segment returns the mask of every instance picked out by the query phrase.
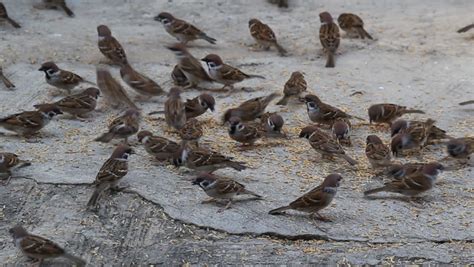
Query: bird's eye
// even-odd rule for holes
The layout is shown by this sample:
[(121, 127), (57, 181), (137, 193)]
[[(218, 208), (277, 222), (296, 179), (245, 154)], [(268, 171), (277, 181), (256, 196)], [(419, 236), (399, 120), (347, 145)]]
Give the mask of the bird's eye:
[(215, 63), (211, 62), (208, 63), (209, 67), (213, 68), (216, 67)]
[(210, 184), (206, 181), (201, 184), (205, 187), (206, 187)]
[(53, 117), (57, 114), (55, 112), (51, 111), (49, 112), (48, 113), (49, 118), (50, 117)]
[(200, 103), (202, 107), (207, 107), (207, 106), (206, 102), (202, 102)]
[(124, 153), (122, 157), (124, 159), (128, 159), (129, 155), (128, 153)]

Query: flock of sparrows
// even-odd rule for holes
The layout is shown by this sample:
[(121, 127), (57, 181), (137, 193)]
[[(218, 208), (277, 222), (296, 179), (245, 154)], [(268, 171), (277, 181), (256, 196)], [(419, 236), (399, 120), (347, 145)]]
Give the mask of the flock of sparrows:
[[(216, 100), (211, 94), (203, 93), (194, 98), (183, 101), (181, 95), (185, 89), (198, 88), (204, 82), (214, 82), (224, 86), (220, 89), (211, 91), (215, 93), (227, 90), (228, 94), (233, 93), (235, 84), (251, 78), (266, 79), (261, 75), (248, 74), (225, 63), (217, 54), (210, 54), (198, 61), (185, 47), (188, 42), (201, 39), (213, 44), (218, 41), (193, 25), (166, 12), (162, 12), (153, 19), (162, 23), (166, 31), (180, 42), (167, 47), (175, 54), (178, 62), (171, 72), (171, 76), (176, 86), (166, 92), (155, 81), (135, 70), (128, 61), (125, 51), (107, 25), (97, 26), (99, 51), (108, 59), (110, 64), (119, 66), (121, 79), (140, 95), (140, 101), (167, 94), (164, 110), (150, 113), (149, 115), (164, 113), (165, 122), (182, 140), (177, 142), (140, 129), (141, 110), (130, 98), (120, 83), (114, 79), (106, 67), (97, 67), (97, 85), (72, 72), (60, 68), (53, 62), (44, 62), (38, 70), (45, 73), (46, 83), (62, 90), (68, 95), (58, 101), (33, 105), (37, 110), (22, 112), (0, 118), (0, 127), (31, 139), (56, 116), (67, 112), (81, 121), (89, 113), (96, 109), (99, 95), (104, 95), (108, 106), (126, 110), (122, 115), (112, 120), (103, 134), (97, 137), (95, 141), (108, 143), (115, 139), (123, 140), (116, 146), (108, 160), (102, 165), (95, 179), (95, 189), (86, 206), (93, 210), (98, 207), (101, 196), (108, 191), (122, 189), (118, 182), (128, 173), (128, 158), (135, 153), (127, 138), (135, 135), (148, 153), (157, 160), (168, 162), (178, 167), (183, 166), (200, 172), (192, 183), (199, 186), (213, 200), (226, 200), (226, 205), (220, 212), (230, 207), (233, 197), (247, 193), (258, 199), (263, 198), (236, 181), (212, 173), (218, 169), (229, 168), (241, 171), (247, 168), (245, 163), (199, 145), (199, 139), (204, 135), (203, 122), (196, 119), (208, 110), (215, 111)], [(454, 138), (436, 126), (434, 120), (410, 121), (400, 119), (404, 114), (413, 113), (425, 114), (423, 111), (389, 103), (380, 103), (368, 107), (369, 122), (390, 125), (391, 144), (387, 145), (376, 135), (367, 136), (365, 154), (372, 167), (390, 179), (384, 186), (363, 192), (368, 195), (383, 191), (397, 193), (408, 196), (416, 196), (433, 188), (437, 175), (446, 167), (437, 162), (398, 164), (393, 161), (392, 155), (402, 156), (419, 151), (429, 145), (441, 143), (446, 144), (449, 157), (468, 161), (474, 150), (474, 137)], [(302, 71), (295, 71), (284, 85), (283, 96), (276, 104), (285, 105), (304, 103), (310, 120), (315, 123), (301, 129), (299, 137), (307, 139), (311, 147), (327, 159), (341, 158), (351, 165), (358, 165), (357, 161), (348, 155), (345, 147), (351, 147), (351, 120), (365, 120), (324, 102), (317, 95), (306, 93), (307, 85)], [(222, 117), (222, 125), (227, 125), (229, 138), (241, 144), (241, 148), (251, 148), (257, 140), (264, 138), (291, 138), (283, 131), (284, 121), (281, 115), (264, 111), (270, 103), (280, 96), (277, 92), (267, 95), (250, 99), (233, 108), (226, 109)], [(350, 37), (374, 39), (365, 29), (362, 19), (354, 14), (344, 13), (339, 16), (336, 24), (329, 12), (321, 12), (320, 41), (327, 54), (326, 67), (335, 67), (334, 57), (340, 42), (339, 27)], [(321, 220), (327, 220), (318, 213), (331, 203), (343, 178), (340, 174), (328, 174), (321, 184), (286, 206), (274, 209), (268, 213), (274, 215), (290, 209), (309, 213)], [(30, 234), (19, 224), (10, 230), (16, 244), (26, 256), (41, 261), (46, 258), (64, 257), (79, 265), (85, 265), (85, 261), (67, 253), (60, 246), (44, 238)], [(267, 50), (274, 46), (283, 57), (289, 54), (277, 41), (275, 34), (271, 28), (257, 19), (249, 19), (249, 32), (258, 45)], [(29, 161), (20, 159), (16, 154), (4, 152), (0, 154), (0, 177), (6, 186), (11, 178), (13, 169), (31, 165)], [(61, 8), (70, 16), (75, 16), (63, 0), (44, 0), (44, 8)], [(19, 24), (9, 17), (4, 5), (0, 2), (0, 18), (18, 28)], [(8, 89), (15, 85), (5, 77), (0, 66), (0, 78)], [(71, 93), (82, 83), (92, 86), (78, 93)], [(474, 26), (470, 25), (459, 31), (467, 31)], [(474, 101), (465, 101), (462, 105), (470, 104)]]

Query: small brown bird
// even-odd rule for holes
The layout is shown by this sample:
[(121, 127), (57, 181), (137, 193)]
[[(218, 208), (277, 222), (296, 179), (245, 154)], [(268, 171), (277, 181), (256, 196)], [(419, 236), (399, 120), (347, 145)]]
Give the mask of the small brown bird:
[(403, 153), (407, 150), (413, 150), (418, 151), (427, 145), (428, 137), (429, 139), (430, 130), (433, 126), (435, 121), (431, 119), (426, 120), (428, 121), (418, 124), (414, 124), (407, 128), (394, 135), (392, 139), (391, 144), (392, 153), (397, 156)]
[(240, 143), (244, 146), (251, 146), (259, 139), (263, 136), (263, 133), (256, 127), (252, 125), (244, 123), (239, 117), (231, 117), (229, 120), (229, 126), (228, 133), (230, 138)]
[(116, 38), (113, 37), (110, 29), (105, 25), (100, 25), (97, 27), (98, 35), (98, 46), (101, 53), (113, 63), (122, 66), (128, 64), (126, 54), (123, 48)]
[(385, 166), (385, 170), (382, 171), (376, 174), (376, 176), (380, 176), (384, 177), (385, 176), (392, 180), (401, 180), (403, 177), (408, 176), (414, 173), (429, 163), (414, 163), (410, 162), (404, 164), (392, 163)]
[(254, 19), (249, 20), (249, 26), (250, 34), (261, 47), (266, 50), (269, 50), (271, 46), (275, 46), (279, 53), (283, 56), (287, 54), (287, 52), (282, 46), (278, 44), (276, 37), (272, 29), (268, 25), (263, 23), (259, 20), (254, 18)]
[(404, 177), (400, 180), (395, 180), (387, 183), (382, 187), (369, 190), (365, 191), (364, 194), (365, 196), (376, 193), (381, 192), (391, 192), (398, 193), (403, 195), (412, 197), (420, 194), (429, 190), (433, 188), (436, 179), (440, 172), (444, 170), (444, 166), (436, 162), (434, 163), (427, 164), (413, 173)]
[(424, 114), (426, 113), (423, 110), (409, 109), (407, 107), (394, 104), (386, 103), (382, 103), (380, 104), (376, 104), (369, 107), (368, 112), (370, 123), (374, 122), (379, 123), (386, 123), (391, 125), (393, 121), (405, 114), (413, 113)]
[(462, 28), (457, 31), (459, 33), (463, 33), (468, 31), (473, 28), (474, 28), (474, 23), (469, 25), (468, 25)]
[(256, 119), (264, 113), (266, 108), (272, 100), (279, 96), (276, 92), (269, 95), (253, 98), (242, 103), (238, 107), (227, 109), (222, 118), (223, 118), (223, 123), (226, 123), (232, 117), (239, 117), (243, 121), (251, 121)]
[(137, 135), (138, 141), (144, 144), (145, 149), (149, 154), (153, 156), (158, 160), (162, 161), (167, 160), (172, 160), (174, 155), (181, 149), (180, 145), (175, 142), (160, 136), (154, 136), (151, 132), (147, 131), (140, 131)]
[(327, 207), (332, 201), (337, 192), (337, 188), (339, 187), (342, 180), (342, 176), (338, 174), (329, 174), (320, 185), (305, 194), (289, 204), (288, 206), (284, 206), (270, 211), (269, 214), (274, 215), (280, 214), (284, 211), (289, 210), (295, 210), (308, 213), (314, 214), (318, 216), (317, 219), (325, 221), (329, 221), (329, 220), (320, 215), (319, 211)]
[(459, 103), (459, 105), (463, 105), (474, 104), (474, 100), (470, 100), (468, 101), (467, 101)]
[(21, 225), (17, 225), (8, 231), (13, 236), (13, 242), (18, 249), (27, 257), (34, 260), (39, 267), (43, 261), (43, 260), (53, 258), (60, 258), (58, 257), (66, 258), (77, 266), (85, 266), (86, 262), (82, 259), (78, 257), (72, 255), (68, 253), (61, 247), (57, 244), (52, 241), (40, 236), (29, 234)]
[(348, 114), (337, 108), (323, 102), (316, 96), (312, 94), (307, 94), (304, 99), (306, 103), (308, 115), (311, 121), (331, 127), (337, 119), (350, 119), (355, 118), (359, 120), (363, 120), (365, 119)]
[(6, 9), (3, 3), (0, 2), (0, 21), (5, 21), (9, 23), (14, 27), (17, 28), (21, 28), (21, 26), (15, 21), (9, 17)]
[(203, 136), (203, 131), (201, 123), (197, 119), (193, 118), (187, 120), (183, 127), (179, 129), (178, 133), (181, 139), (185, 144), (189, 143), (194, 144), (198, 146), (199, 139)]
[(214, 45), (217, 39), (210, 37), (205, 33), (193, 25), (183, 20), (176, 18), (168, 12), (162, 12), (153, 19), (162, 23), (166, 31), (184, 45), (186, 45), (189, 41), (193, 41), (198, 39), (202, 39)]
[(373, 168), (384, 167), (388, 166), (391, 162), (391, 153), (389, 147), (385, 145), (379, 137), (375, 135), (368, 135), (366, 141), (366, 146), (365, 153), (369, 161)]
[(461, 138), (451, 139), (447, 144), (447, 151), (450, 156), (454, 158), (459, 159), (470, 160), (471, 155), (474, 151), (474, 137), (463, 137), (465, 138)]
[(232, 157), (228, 157), (216, 152), (201, 148), (195, 148), (191, 149), (187, 146), (183, 146), (173, 159), (173, 163), (176, 167), (183, 166), (183, 165), (190, 169), (192, 169), (203, 172), (212, 173), (218, 169), (227, 168), (232, 168), (238, 171), (241, 171), (247, 168), (244, 162), (240, 162), (234, 161)]
[(352, 36), (357, 36), (362, 39), (366, 37), (372, 40), (373, 39), (371, 35), (364, 29), (364, 23), (362, 19), (358, 16), (354, 14), (350, 13), (342, 13), (338, 18), (338, 23), (340, 28)]
[(129, 108), (138, 109), (138, 108), (131, 99), (130, 99), (125, 90), (119, 82), (113, 78), (108, 69), (103, 67), (99, 66), (96, 71), (97, 79), (97, 84), (101, 91), (101, 92), (105, 97), (106, 101), (112, 108), (117, 109), (121, 109), (125, 106)]
[(164, 93), (163, 89), (159, 86), (156, 82), (142, 74), (136, 71), (128, 64), (122, 66), (120, 70), (120, 74), (123, 80), (133, 89), (140, 94), (148, 97), (160, 95)]
[(184, 88), (194, 88), (198, 86), (202, 82), (211, 82), (212, 80), (206, 72), (199, 60), (195, 58), (192, 54), (190, 54), (184, 45), (180, 44), (176, 44), (174, 45), (166, 47), (172, 51), (175, 55), (178, 61), (177, 65), (179, 69), (185, 76), (188, 83)]
[(10, 181), (12, 177), (12, 170), (15, 169), (29, 166), (32, 164), (30, 162), (25, 160), (21, 160), (16, 154), (7, 152), (0, 152), (0, 180), (4, 180), (3, 185), (7, 185)]
[(284, 120), (282, 116), (276, 113), (272, 113), (268, 112), (261, 115), (260, 118), (261, 127), (264, 133), (265, 137), (278, 138), (287, 138), (287, 136), (282, 130), (284, 124)]
[(336, 51), (339, 46), (340, 40), (339, 28), (336, 23), (334, 23), (332, 16), (327, 12), (323, 12), (319, 14), (321, 25), (319, 35), (320, 41), (324, 49), (327, 54), (327, 59), (325, 67), (327, 68), (331, 68), (335, 67), (335, 62), (334, 58)]
[(80, 76), (72, 72), (65, 70), (61, 69), (53, 62), (46, 62), (41, 65), (41, 67), (37, 70), (45, 72), (45, 79), (47, 83), (57, 88), (65, 90), (70, 94), (72, 89), (79, 85), (83, 83), (95, 84), (91, 82), (84, 79)]
[(277, 101), (277, 105), (285, 105), (287, 104), (289, 99), (293, 97), (300, 97), (300, 96), (307, 88), (307, 84), (304, 78), (304, 76), (302, 72), (296, 71), (292, 73), (290, 78), (285, 84), (283, 92), (284, 94), (283, 98), (278, 102)]
[(176, 86), (180, 86), (183, 87), (190, 83), (189, 82), (187, 79), (186, 75), (184, 73), (177, 64), (175, 66), (171, 74), (171, 75), (173, 82)]
[(168, 126), (174, 128), (178, 130), (182, 128), (186, 122), (186, 118), (185, 105), (182, 100), (180, 96), (181, 92), (181, 89), (175, 87), (170, 90), (168, 97), (165, 103), (165, 120)]
[(19, 113), (14, 114), (0, 119), (0, 126), (7, 130), (15, 132), (19, 135), (29, 138), (36, 133), (46, 126), (56, 115), (63, 114), (57, 106), (53, 105), (46, 105), (41, 106), (37, 111), (26, 111)]
[(440, 140), (452, 138), (446, 134), (446, 131), (434, 125), (434, 120), (430, 119), (424, 121), (408, 121), (401, 119), (399, 119), (392, 123), (391, 128), (391, 135), (392, 137), (401, 132), (413, 132), (413, 129), (419, 129), (426, 128), (427, 132), (427, 137), (426, 144), (435, 143)]
[(135, 109), (128, 109), (124, 114), (116, 118), (110, 123), (108, 127), (108, 131), (95, 139), (94, 141), (102, 142), (106, 143), (110, 142), (113, 138), (124, 138), (124, 142), (128, 144), (128, 137), (129, 137), (137, 133), (139, 129), (140, 116), (140, 112)]
[(337, 119), (333, 124), (331, 129), (334, 137), (341, 145), (350, 146), (352, 145), (351, 140), (351, 125), (349, 120), (347, 119)]
[(299, 135), (300, 138), (306, 138), (309, 142), (312, 147), (325, 158), (340, 157), (344, 159), (351, 165), (356, 165), (358, 162), (347, 155), (346, 155), (344, 150), (340, 144), (333, 138), (328, 134), (319, 129), (317, 126), (307, 126), (302, 129)]
[(205, 93), (204, 93), (192, 99), (187, 99), (186, 103), (185, 104), (185, 108), (186, 116), (187, 120), (197, 117), (205, 113), (208, 109), (212, 112), (214, 112), (215, 108), (215, 100), (213, 96)]
[(69, 8), (66, 4), (65, 0), (43, 0), (43, 5), (41, 6), (36, 6), (37, 8), (56, 9), (63, 9), (69, 17), (74, 17), (75, 15)]
[(94, 183), (96, 187), (92, 195), (87, 204), (88, 207), (93, 207), (97, 206), (97, 202), (104, 192), (110, 189), (118, 189), (118, 183), (128, 172), (128, 160), (131, 154), (135, 154), (133, 149), (127, 145), (123, 144), (119, 144), (115, 149), (112, 154), (110, 158), (103, 164), (96, 177)]
[[(92, 111), (96, 108), (97, 102), (98, 96), (99, 98), (100, 92), (98, 88), (91, 87), (77, 94), (71, 95), (64, 98), (51, 104), (56, 106), (63, 112), (71, 114), (76, 118), (80, 119), (84, 115)], [(34, 105), (35, 109), (45, 104)]]
[(4, 76), (2, 67), (0, 65), (0, 80), (2, 80), (2, 81), (7, 88), (15, 88), (15, 85)]
[(216, 200), (227, 200), (226, 206), (217, 212), (221, 212), (231, 207), (231, 204), (234, 197), (238, 195), (242, 195), (246, 194), (254, 196), (259, 200), (263, 197), (251, 191), (246, 189), (244, 185), (237, 182), (229, 178), (219, 177), (215, 175), (207, 173), (204, 173), (199, 175), (193, 180), (192, 184), (197, 185), (202, 188), (207, 195), (213, 199), (206, 201), (201, 202), (204, 203)]
[(265, 79), (265, 77), (258, 75), (253, 75), (247, 74), (236, 68), (229, 65), (225, 64), (219, 56), (215, 54), (209, 54), (201, 60), (206, 63), (208, 70), (209, 76), (216, 82), (224, 85), (222, 89), (229, 87), (230, 92), (234, 88), (234, 84), (241, 82), (246, 79), (257, 78), (261, 79)]

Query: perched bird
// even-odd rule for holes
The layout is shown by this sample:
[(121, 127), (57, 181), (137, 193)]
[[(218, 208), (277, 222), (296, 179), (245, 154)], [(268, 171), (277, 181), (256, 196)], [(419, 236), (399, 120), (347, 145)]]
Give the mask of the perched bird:
[(411, 162), (402, 164), (396, 163), (391, 163), (387, 165), (385, 165), (386, 169), (376, 174), (376, 176), (385, 176), (391, 179), (392, 180), (401, 180), (403, 177), (408, 176), (414, 173), (429, 163), (416, 163)]
[(474, 23), (469, 25), (468, 25), (462, 28), (457, 31), (459, 33), (463, 33), (468, 31), (473, 28), (474, 28)]
[(65, 70), (61, 69), (53, 62), (46, 62), (41, 65), (41, 67), (37, 70), (45, 72), (45, 79), (47, 83), (57, 88), (65, 90), (70, 94), (72, 89), (79, 85), (83, 83), (95, 84), (91, 82), (84, 79), (80, 76), (72, 72)]
[(277, 93), (272, 93), (272, 94), (265, 96), (258, 97), (250, 99), (242, 103), (238, 107), (227, 109), (222, 118), (224, 123), (228, 121), (232, 117), (239, 117), (243, 121), (251, 121), (256, 119), (264, 113), (266, 108), (272, 100), (279, 96)]
[(212, 80), (206, 72), (199, 60), (195, 58), (192, 54), (190, 54), (184, 45), (180, 44), (176, 44), (174, 45), (166, 47), (172, 51), (175, 55), (178, 61), (177, 65), (179, 70), (184, 74), (188, 83), (184, 88), (193, 88), (198, 86), (202, 82), (211, 82)]
[(279, 53), (284, 56), (288, 52), (280, 45), (278, 43), (275, 35), (271, 28), (266, 24), (263, 23), (259, 20), (254, 18), (254, 19), (249, 20), (249, 29), (251, 35), (260, 46), (266, 50), (270, 49), (271, 46), (275, 46)]
[(302, 72), (296, 71), (291, 74), (291, 75), (290, 79), (285, 83), (284, 89), (283, 91), (284, 95), (281, 100), (277, 101), (277, 105), (287, 105), (289, 99), (293, 97), (299, 97), (307, 88), (307, 84), (305, 80)]
[(337, 192), (337, 188), (339, 187), (342, 180), (342, 176), (338, 174), (331, 174), (326, 176), (323, 182), (318, 186), (292, 202), (288, 205), (270, 211), (269, 214), (274, 215), (280, 214), (284, 211), (289, 210), (295, 210), (308, 213), (312, 215), (317, 215), (319, 220), (328, 221), (328, 220), (319, 214), (319, 211), (327, 207), (332, 201)]
[(471, 155), (474, 151), (474, 137), (466, 137), (462, 138), (458, 138), (452, 139), (447, 143), (447, 151), (450, 156), (457, 159), (463, 159), (470, 160)]
[(129, 108), (138, 109), (138, 108), (131, 99), (130, 99), (125, 90), (119, 82), (115, 80), (107, 69), (103, 67), (97, 67), (96, 73), (97, 79), (97, 84), (101, 91), (101, 92), (105, 97), (106, 101), (112, 108), (119, 109), (123, 108), (125, 106)]
[[(54, 9), (63, 9), (69, 17), (74, 17), (75, 15), (69, 8), (66, 4), (65, 0), (43, 0), (43, 6), (39, 7), (41, 8)], [(35, 6), (38, 7), (40, 6)]]
[(160, 95), (164, 93), (163, 89), (159, 86), (156, 82), (142, 74), (136, 71), (128, 64), (122, 66), (120, 70), (120, 74), (123, 80), (132, 88), (137, 92), (142, 95), (149, 97), (150, 96), (155, 96)]
[(209, 76), (216, 82), (225, 85), (221, 88), (223, 89), (229, 86), (231, 91), (234, 87), (234, 84), (242, 81), (246, 79), (256, 78), (265, 79), (265, 77), (258, 75), (251, 75), (247, 74), (236, 68), (229, 65), (225, 64), (219, 56), (215, 54), (209, 54), (201, 60), (206, 63), (208, 70)]
[(331, 128), (332, 133), (335, 139), (342, 145), (350, 146), (352, 145), (350, 136), (351, 134), (351, 125), (349, 120), (347, 119), (336, 119)]
[(248, 145), (252, 146), (255, 142), (263, 136), (262, 132), (256, 127), (252, 125), (244, 123), (239, 117), (233, 117), (229, 118), (229, 126), (228, 133), (230, 138), (244, 145)]
[(143, 143), (145, 149), (149, 154), (153, 156), (158, 160), (162, 161), (167, 160), (172, 160), (174, 156), (181, 149), (180, 145), (175, 142), (160, 136), (154, 136), (151, 132), (147, 131), (140, 131), (137, 135), (139, 142)]
[[(97, 100), (100, 95), (100, 90), (93, 87), (91, 87), (77, 94), (71, 95), (64, 98), (51, 104), (56, 106), (63, 112), (71, 114), (75, 117), (79, 118), (95, 109), (97, 105)], [(33, 107), (38, 108), (45, 104), (38, 104)]]
[(203, 136), (203, 131), (201, 123), (197, 119), (193, 118), (190, 118), (192, 119), (187, 120), (183, 127), (179, 129), (178, 133), (181, 139), (184, 143), (189, 143), (194, 144), (198, 146), (199, 139)]
[(358, 36), (359, 38), (363, 39), (366, 37), (371, 40), (373, 39), (371, 35), (364, 29), (364, 23), (362, 19), (358, 16), (354, 14), (350, 13), (343, 13), (338, 17), (338, 21), (339, 27), (350, 35), (354, 36)]
[(189, 84), (189, 81), (188, 81), (186, 76), (183, 71), (182, 71), (178, 65), (175, 65), (171, 74), (171, 79), (172, 77), (173, 82), (176, 86), (180, 86), (183, 87)]
[(309, 142), (312, 147), (325, 158), (340, 157), (344, 159), (351, 165), (356, 165), (357, 161), (346, 155), (344, 150), (340, 144), (333, 138), (328, 134), (322, 131), (316, 126), (307, 126), (302, 129), (299, 135), (300, 138), (306, 138)]
[(128, 170), (128, 160), (130, 155), (134, 154), (134, 150), (127, 145), (123, 144), (119, 144), (114, 150), (112, 154), (108, 160), (103, 164), (98, 173), (95, 179), (95, 188), (94, 192), (89, 200), (87, 204), (88, 207), (95, 207), (97, 204), (97, 202), (104, 192), (110, 189), (117, 189), (118, 182), (127, 174)]
[(327, 12), (323, 12), (319, 14), (321, 24), (320, 28), (319, 37), (320, 41), (324, 49), (327, 54), (327, 59), (325, 67), (327, 68), (331, 68), (335, 67), (334, 54), (335, 56), (336, 51), (339, 46), (340, 40), (339, 28), (336, 23), (334, 23), (331, 15)]
[(304, 99), (306, 103), (308, 116), (309, 116), (310, 120), (317, 123), (326, 125), (331, 127), (337, 119), (348, 119), (355, 118), (360, 120), (364, 120), (362, 118), (350, 115), (337, 108), (323, 102), (316, 96), (312, 94), (307, 94)]
[(441, 164), (435, 162), (427, 164), (421, 168), (414, 172), (404, 177), (400, 180), (391, 181), (387, 183), (382, 187), (369, 190), (365, 191), (364, 194), (365, 196), (376, 193), (381, 192), (391, 192), (398, 193), (403, 195), (412, 197), (422, 193), (431, 189), (434, 185), (435, 181), (437, 177), (444, 168)]
[(265, 137), (287, 138), (286, 134), (282, 132), (283, 124), (284, 126), (284, 121), (282, 116), (276, 113), (272, 113), (268, 112), (263, 114), (260, 117), (261, 127), (264, 133)]
[(12, 169), (20, 168), (28, 166), (32, 165), (31, 164), (30, 162), (25, 160), (21, 160), (16, 154), (7, 152), (0, 152), (0, 179), (5, 181), (2, 185), (6, 185), (9, 183), (12, 176)]
[(10, 131), (16, 132), (17, 134), (28, 138), (36, 133), (46, 126), (56, 115), (63, 114), (57, 106), (53, 105), (44, 105), (36, 111), (26, 111), (19, 113), (14, 114), (0, 119), (0, 126)]
[(120, 43), (113, 37), (110, 29), (105, 25), (100, 25), (97, 27), (98, 35), (98, 46), (101, 53), (113, 63), (122, 66), (128, 64), (127, 58), (124, 50)]
[(427, 145), (427, 141), (429, 136), (430, 130), (434, 124), (435, 121), (429, 118), (426, 122), (418, 124), (414, 124), (407, 128), (394, 135), (392, 139), (391, 144), (392, 153), (397, 156), (406, 151), (407, 150), (420, 150)]
[(9, 17), (6, 9), (3, 3), (0, 2), (0, 21), (5, 21), (9, 23), (14, 27), (17, 28), (21, 28), (21, 26), (15, 21)]
[(2, 80), (2, 81), (7, 88), (15, 88), (15, 85), (4, 76), (2, 67), (0, 65), (0, 80)]
[(124, 114), (116, 118), (110, 123), (108, 127), (108, 131), (97, 138), (93, 141), (103, 142), (106, 143), (110, 142), (113, 138), (124, 138), (124, 142), (128, 144), (128, 137), (129, 137), (137, 133), (139, 129), (140, 116), (140, 112), (135, 109), (128, 109)]
[(204, 93), (192, 99), (188, 99), (185, 103), (185, 108), (186, 116), (187, 120), (197, 117), (205, 113), (208, 109), (212, 112), (214, 112), (215, 108), (215, 100), (213, 96), (205, 93)]
[(183, 165), (190, 169), (193, 169), (199, 171), (211, 173), (219, 169), (226, 168), (232, 168), (238, 171), (241, 171), (247, 168), (244, 162), (240, 162), (234, 161), (232, 157), (228, 157), (216, 152), (201, 148), (195, 148), (191, 149), (187, 146), (183, 146), (173, 159), (173, 164), (178, 167)]
[(388, 166), (391, 162), (391, 152), (388, 146), (386, 146), (383, 142), (378, 136), (374, 135), (369, 135), (366, 139), (366, 144), (365, 153), (369, 161), (373, 168), (384, 167)]
[(175, 87), (170, 90), (168, 97), (165, 103), (165, 120), (168, 126), (174, 128), (178, 130), (182, 128), (186, 122), (186, 116), (185, 105), (180, 97), (181, 91), (179, 88)]
[(17, 225), (8, 231), (13, 236), (13, 242), (18, 249), (27, 257), (33, 259), (38, 266), (41, 266), (42, 260), (53, 258), (65, 258), (73, 263), (78, 266), (85, 266), (86, 262), (82, 259), (78, 257), (72, 255), (68, 253), (61, 247), (57, 244), (52, 241), (40, 236), (29, 234), (21, 225)]
[(162, 23), (166, 31), (184, 45), (186, 45), (189, 41), (193, 41), (197, 39), (202, 39), (214, 45), (217, 39), (210, 37), (205, 33), (193, 25), (183, 20), (176, 18), (168, 12), (162, 12), (153, 19), (161, 23)]
[(217, 212), (220, 212), (226, 209), (230, 208), (233, 198), (238, 195), (243, 195), (245, 194), (255, 196), (258, 200), (263, 197), (245, 188), (245, 185), (239, 183), (229, 178), (219, 177), (215, 175), (208, 173), (204, 173), (199, 175), (193, 180), (192, 184), (197, 185), (202, 188), (207, 195), (213, 199), (211, 200), (201, 202), (204, 203), (216, 200), (227, 200), (226, 206), (222, 209)]
[(394, 104), (386, 103), (382, 103), (380, 104), (376, 104), (369, 107), (368, 112), (370, 123), (374, 122), (379, 123), (386, 123), (391, 125), (393, 121), (405, 114), (413, 113), (424, 114), (426, 113), (423, 110), (409, 109), (407, 107)]
[(391, 141), (391, 146), (392, 154), (396, 157), (397, 157), (410, 154), (412, 152), (417, 152), (421, 151), (422, 145), (414, 140), (410, 134), (403, 132), (401, 132), (393, 137)]
[(467, 101), (459, 103), (459, 105), (463, 105), (474, 104), (474, 100), (470, 100), (468, 101)]
[(406, 132), (412, 135), (418, 135), (418, 139), (425, 138), (427, 139), (423, 141), (423, 146), (443, 139), (447, 139), (452, 138), (446, 134), (446, 131), (434, 125), (435, 121), (431, 119), (427, 119), (426, 121), (408, 121), (401, 119), (399, 119), (392, 123), (391, 128), (391, 135), (392, 137), (401, 132)]

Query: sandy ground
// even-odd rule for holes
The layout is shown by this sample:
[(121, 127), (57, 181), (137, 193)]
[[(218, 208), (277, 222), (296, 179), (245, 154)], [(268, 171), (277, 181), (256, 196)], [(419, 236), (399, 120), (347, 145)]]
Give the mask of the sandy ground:
[[(218, 122), (222, 111), (249, 98), (281, 90), (292, 71), (305, 71), (309, 90), (328, 102), (358, 116), (365, 117), (368, 106), (373, 103), (390, 102), (426, 110), (427, 116), (406, 116), (418, 119), (432, 117), (453, 136), (471, 135), (474, 124), (472, 107), (458, 107), (457, 102), (474, 99), (473, 33), (457, 34), (457, 29), (470, 23), (474, 5), (471, 1), (361, 1), (353, 4), (337, 1), (321, 4), (297, 0), (289, 10), (281, 11), (263, 1), (230, 1), (207, 4), (203, 1), (122, 1), (75, 1), (71, 6), (77, 16), (72, 19), (57, 11), (33, 9), (31, 1), (4, 1), (11, 17), (24, 27), (19, 30), (0, 24), (0, 63), (17, 88), (11, 91), (0, 85), (0, 115), (31, 109), (33, 104), (52, 100), (52, 89), (37, 70), (42, 62), (53, 60), (63, 68), (74, 71), (89, 80), (95, 81), (95, 67), (103, 58), (97, 48), (96, 26), (106, 23), (124, 47), (132, 66), (154, 79), (167, 90), (171, 87), (170, 73), (176, 61), (173, 54), (163, 47), (175, 42), (153, 18), (160, 11), (168, 11), (197, 25), (219, 41), (215, 47), (198, 40), (189, 50), (197, 57), (216, 52), (227, 62), (246, 72), (265, 76), (266, 80), (249, 80), (240, 85), (256, 89), (251, 93), (237, 92), (229, 99), (216, 94), (218, 112), (202, 116), (208, 122), (203, 144), (247, 162), (252, 167), (240, 173), (226, 169), (215, 173), (234, 178), (265, 197), (262, 201), (235, 202), (233, 209), (217, 214), (218, 206), (199, 204), (206, 196), (202, 191), (190, 184), (191, 174), (166, 166), (159, 166), (138, 146), (138, 154), (131, 159), (129, 175), (123, 180), (131, 185), (129, 190), (104, 199), (104, 207), (96, 214), (85, 211), (85, 204), (92, 191), (90, 184), (101, 165), (110, 155), (114, 145), (91, 142), (117, 112), (93, 113), (89, 123), (74, 121), (63, 115), (41, 132), (41, 142), (32, 144), (12, 136), (2, 137), (3, 150), (16, 153), (33, 162), (33, 166), (19, 172), (25, 179), (14, 179), (10, 185), (0, 188), (0, 234), (0, 262), (21, 263), (25, 260), (9, 241), (8, 230), (14, 223), (21, 222), (32, 232), (50, 237), (92, 264), (194, 264), (351, 263), (355, 264), (400, 263), (472, 263), (473, 217), (473, 170), (466, 168), (442, 175), (435, 188), (424, 197), (423, 210), (393, 198), (368, 200), (361, 197), (365, 189), (382, 184), (380, 180), (373, 179), (363, 151), (366, 135), (374, 132), (389, 142), (388, 134), (355, 122), (353, 137), (354, 146), (346, 151), (362, 163), (356, 168), (350, 168), (343, 162), (326, 162), (303, 140), (296, 138), (300, 128), (309, 123), (304, 106), (293, 105), (285, 109), (271, 104), (268, 110), (281, 112), (286, 121), (285, 129), (293, 138), (287, 142), (272, 141), (270, 146), (241, 153)], [(317, 14), (327, 9), (335, 16), (348, 11), (360, 14), (375, 41), (342, 38), (335, 69), (326, 69), (317, 34), (319, 26)], [(345, 178), (333, 204), (322, 212), (334, 222), (315, 222), (302, 215), (274, 217), (267, 214), (268, 210), (287, 203), (313, 187), (330, 172), (340, 172)], [(275, 51), (255, 52), (248, 47), (253, 41), (248, 32), (247, 20), (255, 16), (273, 27), (281, 44), (290, 52), (290, 57), (279, 57)], [(174, 139), (157, 117), (145, 116), (141, 127)], [(444, 147), (432, 146), (417, 158), (404, 160), (427, 160), (445, 157)], [(145, 113), (162, 108), (164, 97), (140, 104)], [(183, 97), (194, 97), (198, 92), (186, 91)], [(118, 68), (111, 68), (112, 74), (119, 79)], [(362, 95), (350, 96), (360, 90)]]

